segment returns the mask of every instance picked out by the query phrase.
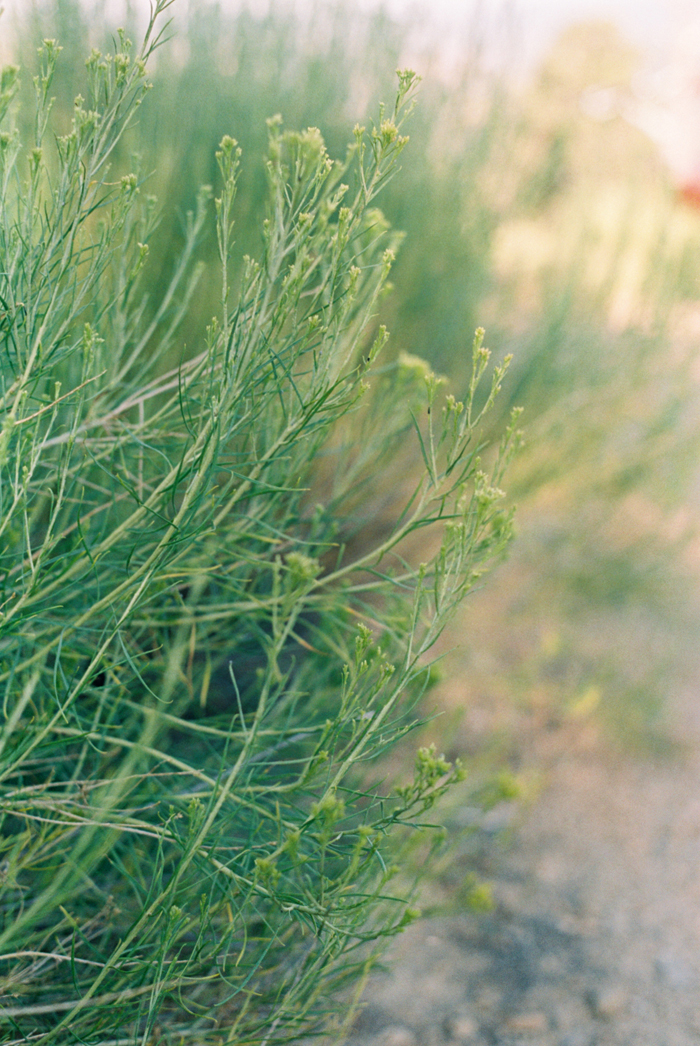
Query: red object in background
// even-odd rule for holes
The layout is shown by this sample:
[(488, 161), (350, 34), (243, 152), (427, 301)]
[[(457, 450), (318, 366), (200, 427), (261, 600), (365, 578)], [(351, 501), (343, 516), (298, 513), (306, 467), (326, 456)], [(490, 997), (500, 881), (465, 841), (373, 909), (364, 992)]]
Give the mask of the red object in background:
[(700, 180), (697, 181), (687, 182), (681, 185), (678, 190), (678, 198), (684, 203), (693, 209), (700, 210)]

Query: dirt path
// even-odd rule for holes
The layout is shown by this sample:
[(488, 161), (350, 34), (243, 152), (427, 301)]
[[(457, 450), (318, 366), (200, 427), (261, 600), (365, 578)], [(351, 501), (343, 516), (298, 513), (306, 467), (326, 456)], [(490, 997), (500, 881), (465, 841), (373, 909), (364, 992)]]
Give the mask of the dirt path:
[(487, 915), (460, 914), (421, 921), (393, 944), (388, 970), (374, 975), (347, 1046), (435, 1046), (439, 1044), (571, 1046), (696, 1046), (700, 1041), (700, 677), (692, 670), (672, 716), (680, 750), (663, 760), (618, 753), (594, 732), (547, 742), (547, 751), (535, 744), (528, 757), (549, 762), (545, 789), (529, 810), (520, 813), (507, 849), (492, 848), (482, 870), (493, 886), (495, 909)]

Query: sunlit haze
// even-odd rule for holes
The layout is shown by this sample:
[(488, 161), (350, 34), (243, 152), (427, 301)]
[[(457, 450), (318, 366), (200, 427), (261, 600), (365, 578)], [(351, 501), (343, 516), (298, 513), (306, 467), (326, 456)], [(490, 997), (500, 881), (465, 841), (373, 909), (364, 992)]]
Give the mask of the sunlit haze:
[[(669, 47), (677, 33), (693, 16), (693, 5), (682, 0), (551, 0), (382, 0), (355, 0), (356, 6), (366, 10), (382, 6), (398, 19), (410, 17), (419, 24), (426, 35), (439, 38), (448, 49), (456, 31), (471, 26), (479, 26), (484, 36), (498, 49), (503, 48), (504, 31), (517, 52), (510, 59), (529, 68), (566, 26), (582, 20), (601, 19), (614, 22), (629, 39), (646, 50), (657, 53)], [(336, 0), (294, 0), (290, 3), (280, 0), (276, 6), (323, 9)], [(4, 0), (5, 24), (8, 29), (14, 15), (25, 7), (26, 0)], [(108, 14), (118, 20), (127, 5), (121, 0), (109, 0), (105, 6)], [(265, 10), (274, 4), (274, 0), (252, 0), (246, 6)], [(137, 0), (131, 6), (147, 15), (149, 5), (144, 0)], [(187, 0), (177, 0), (173, 10), (188, 8)], [(224, 0), (224, 6), (237, 7), (244, 6), (237, 0)], [(97, 6), (86, 0), (85, 7)]]

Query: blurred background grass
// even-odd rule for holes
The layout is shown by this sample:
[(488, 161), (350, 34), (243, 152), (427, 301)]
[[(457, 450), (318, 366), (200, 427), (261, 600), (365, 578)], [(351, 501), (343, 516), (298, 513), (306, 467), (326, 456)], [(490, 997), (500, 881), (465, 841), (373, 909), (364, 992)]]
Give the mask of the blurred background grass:
[[(237, 201), (238, 254), (257, 253), (265, 187), (265, 119), (280, 111), (287, 127), (319, 126), (333, 156), (343, 156), (350, 130), (391, 90), (395, 67), (409, 63), (424, 77), (403, 171), (386, 188), (380, 202), (389, 221), (407, 236), (393, 273), (394, 288), (377, 317), (391, 332), (391, 350), (422, 355), (459, 386), (466, 373), (474, 327), (484, 325), (495, 354), (514, 353), (513, 365), (492, 424), (496, 433), (513, 405), (523, 406), (526, 445), (509, 476), (509, 493), (518, 506), (518, 537), (509, 561), (465, 607), (444, 645), (443, 679), (430, 700), (443, 715), (428, 728), (453, 755), (467, 757), (477, 783), (496, 766), (521, 771), (523, 735), (584, 729), (604, 730), (614, 742), (663, 755), (673, 744), (666, 714), (674, 693), (694, 669), (698, 647), (697, 570), (700, 290), (700, 215), (682, 201), (655, 145), (619, 111), (596, 113), (590, 99), (629, 94), (643, 60), (611, 25), (590, 23), (568, 29), (530, 78), (516, 87), (485, 58), (477, 23), (445, 63), (437, 46), (420, 44), (420, 27), (344, 3), (223, 7), (204, 1), (175, 6), (171, 40), (162, 47), (153, 73), (155, 85), (115, 166), (132, 167), (137, 154), (145, 192), (157, 196), (162, 215), (151, 245), (152, 258), (175, 258), (199, 184), (215, 181), (214, 150), (225, 132), (238, 138), (245, 155)], [(34, 70), (36, 40), (57, 36), (64, 49), (55, 86), (56, 106), (67, 122), (89, 44), (104, 46), (110, 23), (105, 3), (83, 10), (75, 0), (38, 0), (26, 11), (13, 48), (24, 69)], [(185, 352), (195, 351), (214, 309), (216, 250), (213, 235), (203, 256), (207, 266), (185, 334)], [(156, 303), (170, 274), (152, 265), (149, 292)]]

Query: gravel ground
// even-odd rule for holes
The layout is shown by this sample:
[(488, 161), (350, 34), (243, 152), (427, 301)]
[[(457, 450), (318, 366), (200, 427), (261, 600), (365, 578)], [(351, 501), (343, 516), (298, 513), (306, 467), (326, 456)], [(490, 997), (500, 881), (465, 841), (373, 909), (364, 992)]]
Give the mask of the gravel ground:
[(435, 1046), (449, 1044), (516, 1046), (698, 1046), (700, 1035), (700, 699), (691, 671), (689, 683), (672, 714), (678, 747), (665, 759), (620, 754), (594, 730), (540, 743), (531, 741), (527, 759), (547, 763), (546, 786), (528, 811), (520, 812), (507, 848), (494, 846), (483, 867), (496, 901), (489, 914), (462, 913), (422, 920), (395, 942), (384, 969), (373, 976), (346, 1046)]

